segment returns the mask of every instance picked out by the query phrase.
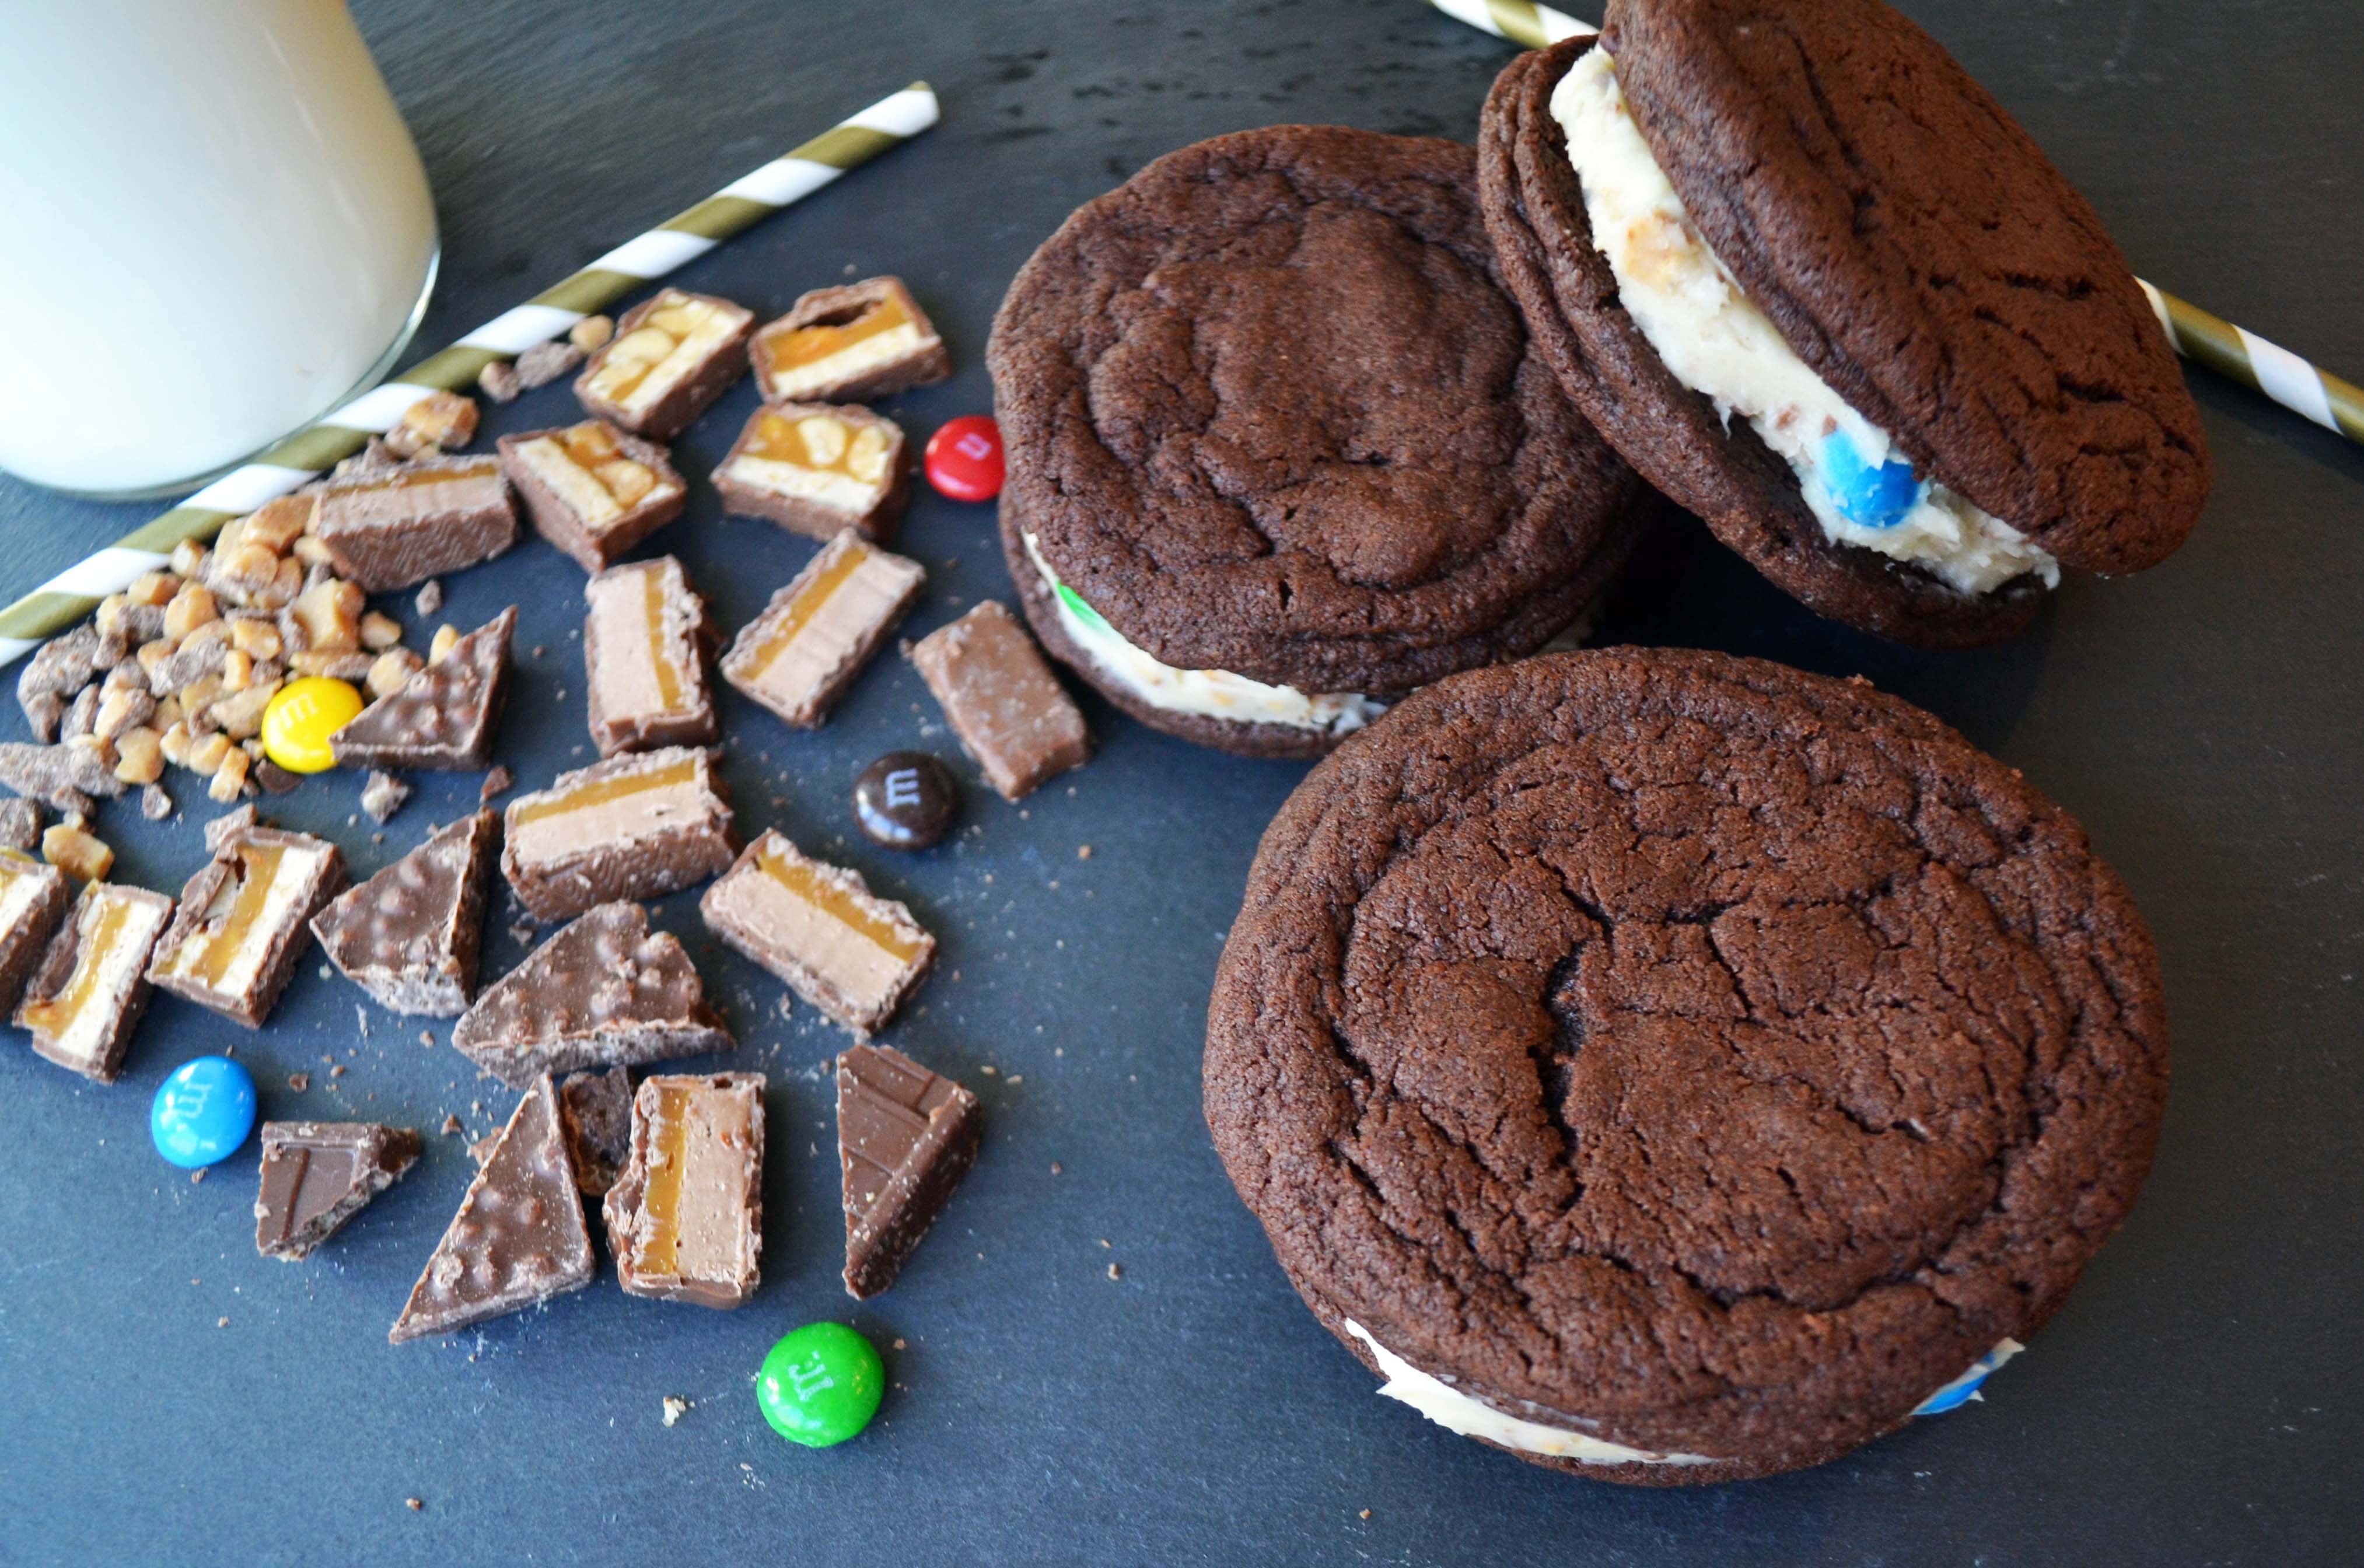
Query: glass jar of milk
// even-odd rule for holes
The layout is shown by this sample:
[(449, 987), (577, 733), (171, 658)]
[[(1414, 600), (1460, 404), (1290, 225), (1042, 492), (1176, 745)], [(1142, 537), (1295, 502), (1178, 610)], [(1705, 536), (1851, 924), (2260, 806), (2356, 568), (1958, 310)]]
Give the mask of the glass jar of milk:
[(0, 468), (38, 484), (89, 495), (158, 495), (194, 485), (326, 413), (388, 372), (423, 312), (440, 254), (431, 197), (415, 147), (341, 0), (41, 0), (11, 6), (0, 57)]

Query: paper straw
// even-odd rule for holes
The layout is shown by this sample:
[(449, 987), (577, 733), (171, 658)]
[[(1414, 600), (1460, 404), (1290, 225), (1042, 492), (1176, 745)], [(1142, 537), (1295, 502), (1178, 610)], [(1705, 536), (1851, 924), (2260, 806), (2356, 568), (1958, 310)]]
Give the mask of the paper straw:
[(563, 334), (576, 323), (713, 249), (716, 245), (938, 122), (941, 114), (934, 92), (923, 82), (889, 95), (621, 246), (298, 432), (0, 611), (0, 667), (92, 614), (101, 599), (165, 564), (173, 547), (184, 540), (209, 541), (225, 523), (300, 486), (390, 428), (418, 401), (435, 392), (470, 389), (486, 366)]
[[(2138, 279), (2176, 352), (2258, 392), (2322, 427), (2364, 443), (2364, 390), (2352, 384), (2241, 328)], [(1550, 7), (1522, 0), (1429, 0), (1435, 8), (1458, 20), (1528, 48), (1544, 48), (1570, 37), (1593, 35), (1597, 29)]]

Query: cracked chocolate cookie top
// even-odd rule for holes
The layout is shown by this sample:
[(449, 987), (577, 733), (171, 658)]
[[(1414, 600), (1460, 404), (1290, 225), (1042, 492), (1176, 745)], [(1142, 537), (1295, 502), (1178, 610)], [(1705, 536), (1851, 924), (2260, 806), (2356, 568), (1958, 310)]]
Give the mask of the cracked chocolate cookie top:
[(2040, 1325), (2127, 1209), (2149, 1164), (2164, 1105), (2168, 1041), (2152, 945), (2124, 890), (2068, 816), (1931, 717), (1868, 687), (1708, 652), (1620, 650), (1552, 656), (1455, 677), (1407, 700), (1313, 771), (1266, 834), (1216, 980), (1205, 1066), (1206, 1109), (1219, 1151), (1299, 1291), (1334, 1333), (1350, 1318), (1398, 1356), (1500, 1411), (1641, 1449), (1711, 1456), (1715, 1466), (1600, 1468), (1611, 1478), (1648, 1483), (1723, 1479), (1816, 1463), (1885, 1432), (1995, 1343)]
[(1399, 693), (1448, 673), (1537, 648), (1576, 616), (1629, 545), (1633, 506), (1646, 492), (1569, 403), (1496, 281), (1467, 148), (1334, 128), (1283, 127), (1221, 138), (1173, 152), (1075, 214), (1021, 270), (997, 317), (988, 354), (1009, 469), (1004, 500), (1063, 580), (1128, 639), (1172, 667), (1223, 670), (1312, 692)]

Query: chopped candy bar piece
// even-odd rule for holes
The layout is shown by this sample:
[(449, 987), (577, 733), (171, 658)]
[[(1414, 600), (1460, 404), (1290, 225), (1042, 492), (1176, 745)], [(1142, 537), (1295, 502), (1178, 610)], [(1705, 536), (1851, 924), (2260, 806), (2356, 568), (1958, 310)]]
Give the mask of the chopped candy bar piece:
[(488, 987), (454, 1028), (452, 1044), (481, 1067), (515, 1086), (530, 1084), (539, 1073), (628, 1065), (732, 1049), (735, 1041), (705, 1002), (701, 980), (675, 936), (650, 930), (645, 911), (637, 903), (619, 902), (597, 907), (558, 932), (507, 975)]
[(0, 1009), (13, 1009), (72, 899), (63, 872), (12, 847), (0, 849)]
[(93, 809), (91, 795), (111, 798), (120, 795), (126, 786), (93, 745), (40, 745), (20, 742), (0, 742), (0, 785), (62, 812), (81, 812), (87, 816)]
[(560, 775), (548, 789), (517, 797), (506, 809), (503, 871), (520, 901), (539, 920), (569, 919), (603, 902), (659, 896), (714, 876), (729, 866), (738, 848), (730, 808), (714, 773), (712, 757), (705, 750), (676, 748), (622, 756)]
[(369, 593), (386, 592), (497, 556), (515, 544), (517, 515), (499, 459), (487, 454), (469, 457), (432, 458), (324, 481), (313, 529), (339, 574)]
[(39, 807), (34, 801), (19, 798), (0, 800), (0, 846), (27, 853), (32, 852), (39, 843), (42, 828)]
[(747, 369), (747, 344), (755, 321), (752, 313), (730, 301), (667, 287), (621, 317), (614, 337), (595, 353), (574, 385), (585, 411), (652, 439), (670, 440), (722, 395)]
[(511, 642), (518, 613), (513, 606), (491, 621), (458, 639), (444, 657), (421, 669), (398, 691), (374, 703), (330, 737), (329, 745), (340, 767), (458, 771), (482, 770), (489, 762), (492, 738), (506, 700)]
[(739, 635), (721, 662), (722, 673), (732, 685), (795, 727), (817, 728), (918, 597), (925, 574), (919, 563), (874, 547), (856, 531), (847, 528), (824, 547)]
[(605, 1196), (630, 1159), (633, 1090), (628, 1069), (619, 1066), (602, 1072), (574, 1073), (564, 1081), (560, 1089), (562, 1118), (574, 1159), (579, 1188), (588, 1197)]
[(308, 921), (345, 884), (345, 864), (337, 846), (317, 838), (271, 828), (252, 828), (227, 839), (184, 888), (177, 914), (158, 945), (149, 973), (152, 983), (251, 1028), (261, 1028), (287, 983), (309, 934)]
[(681, 513), (688, 492), (663, 447), (630, 435), (596, 418), (569, 428), (502, 437), (496, 445), (537, 532), (590, 573), (603, 570)]
[(259, 1190), (254, 1208), (257, 1250), (262, 1255), (286, 1261), (302, 1260), (410, 1169), (421, 1152), (422, 1141), (417, 1130), (362, 1123), (267, 1122), (262, 1125)]
[(967, 753), (982, 767), (991, 785), (1008, 800), (1020, 800), (1054, 776), (1081, 765), (1091, 756), (1091, 739), (1081, 714), (1058, 682), (1020, 620), (1001, 602), (989, 600), (920, 641), (909, 654)]
[(719, 731), (705, 667), (712, 641), (704, 603), (693, 590), (678, 561), (671, 556), (610, 568), (585, 584), (585, 663), (590, 732), (603, 757), (624, 751), (713, 741)]
[(630, 1162), (605, 1196), (603, 1212), (620, 1284), (628, 1293), (724, 1309), (736, 1308), (753, 1295), (760, 1279), (764, 1073), (737, 1073), (700, 1076), (654, 1075), (641, 1083), (632, 1106)]
[(903, 433), (894, 422), (859, 407), (816, 404), (791, 404), (758, 408), (713, 474), (713, 483), (729, 514), (765, 517), (805, 536), (827, 540), (849, 526), (875, 539), (890, 538), (908, 497), (909, 473)]
[(414, 850), (328, 905), (312, 920), (312, 931), (336, 967), (390, 1011), (412, 1016), (453, 1017), (464, 1012), (474, 991), (484, 912), (489, 887), (498, 818), (486, 809), (440, 828)]
[(552, 1084), (544, 1077), (531, 1087), (512, 1115), (494, 1152), (478, 1173), (388, 1337), (394, 1343), (450, 1331), (534, 1305), (590, 1283), (595, 1261)]
[(836, 1070), (840, 1157), (846, 1242), (843, 1279), (850, 1296), (864, 1299), (888, 1288), (974, 1162), (979, 1141), (977, 1101), (964, 1086), (930, 1072), (898, 1051), (863, 1044), (841, 1054)]
[(804, 294), (786, 315), (757, 329), (751, 350), (760, 395), (766, 403), (862, 403), (950, 378), (953, 368), (940, 337), (899, 278), (881, 277)]
[(708, 927), (736, 949), (786, 981), (801, 997), (849, 1029), (864, 1034), (883, 1025), (929, 970), (936, 942), (902, 904), (873, 895), (859, 873), (808, 858), (780, 833), (768, 829), (704, 895), (699, 909)]
[(17, 1026), (30, 1030), (34, 1051), (48, 1059), (102, 1083), (114, 1081), (131, 1033), (148, 1003), (151, 988), (146, 974), (151, 951), (173, 917), (173, 901), (161, 894), (125, 885), (94, 882), (87, 886), (46, 951), (14, 1017)]

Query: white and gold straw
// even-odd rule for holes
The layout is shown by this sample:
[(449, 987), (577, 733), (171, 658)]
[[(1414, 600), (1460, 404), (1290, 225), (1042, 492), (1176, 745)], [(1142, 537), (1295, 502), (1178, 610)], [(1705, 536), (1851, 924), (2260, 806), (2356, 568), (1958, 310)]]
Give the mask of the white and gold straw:
[[(2354, 441), (2364, 442), (2364, 390), (2286, 350), (2142, 281), (2142, 285), (2175, 351)], [(1553, 8), (1522, 0), (1429, 0), (1435, 8), (1458, 20), (1528, 48), (1544, 48), (1574, 36), (1591, 36), (1597, 29)]]
[(486, 366), (563, 334), (577, 322), (712, 250), (716, 245), (938, 122), (941, 111), (933, 91), (922, 82), (894, 94), (726, 186), (697, 205), (604, 254), (581, 270), (303, 429), (0, 611), (0, 666), (15, 660), (91, 613), (103, 598), (165, 563), (175, 544), (208, 540), (228, 522), (313, 479), (399, 422), (416, 403), (433, 393), (471, 388)]

